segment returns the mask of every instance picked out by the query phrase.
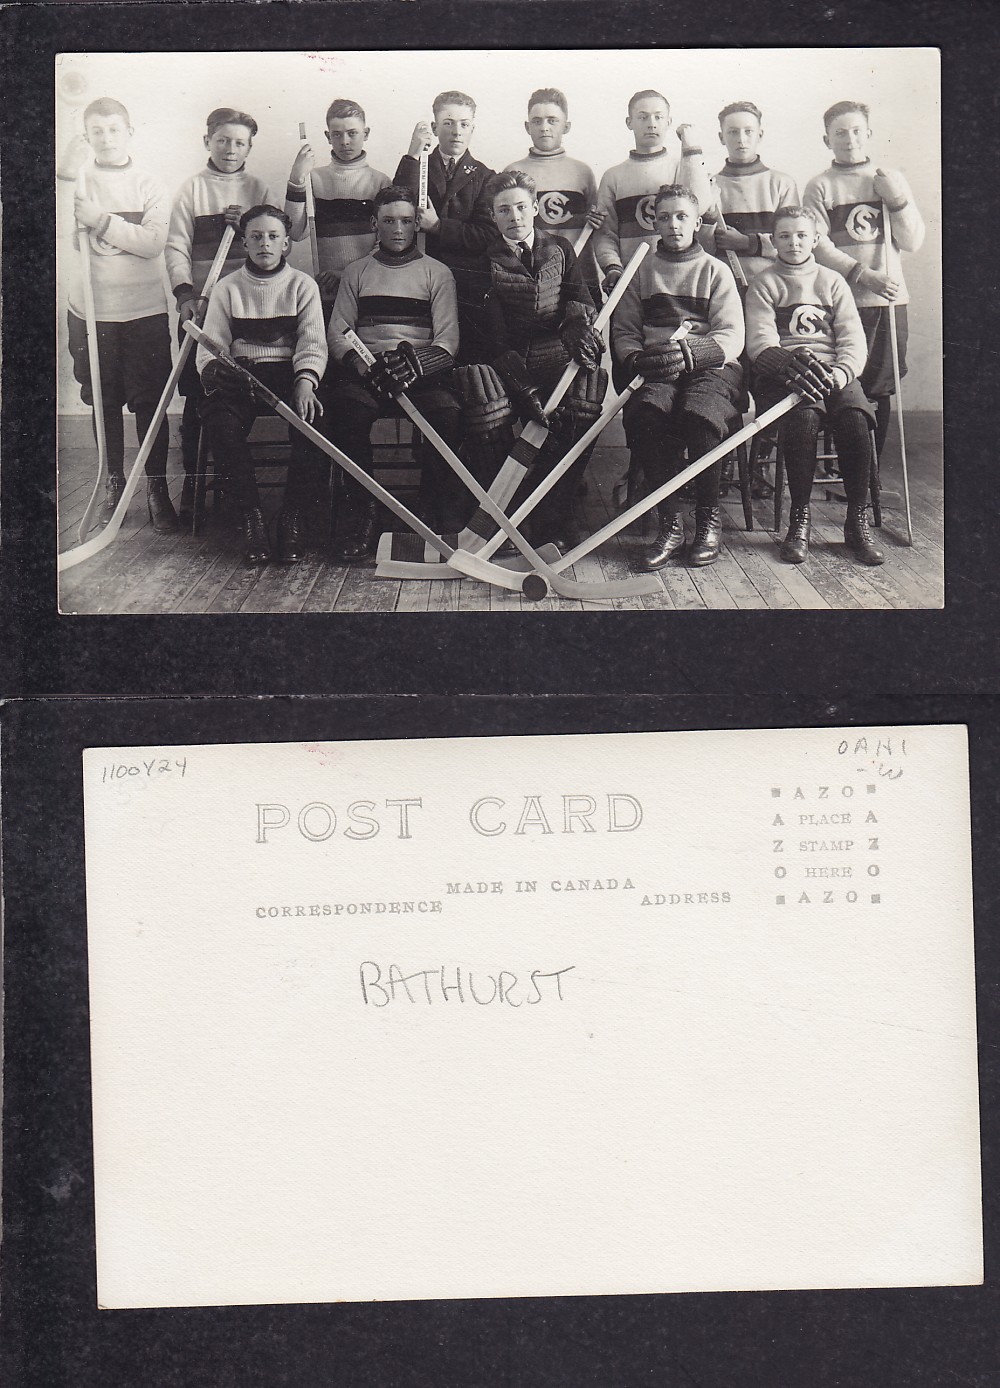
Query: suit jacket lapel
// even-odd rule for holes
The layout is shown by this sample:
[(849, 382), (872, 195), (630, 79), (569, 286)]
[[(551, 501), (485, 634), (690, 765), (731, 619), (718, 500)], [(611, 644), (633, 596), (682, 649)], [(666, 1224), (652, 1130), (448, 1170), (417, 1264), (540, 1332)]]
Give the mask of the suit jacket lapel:
[(454, 175), (447, 187), (449, 197), (453, 197), (476, 175), (477, 169), (475, 160), (467, 153), (457, 164)]

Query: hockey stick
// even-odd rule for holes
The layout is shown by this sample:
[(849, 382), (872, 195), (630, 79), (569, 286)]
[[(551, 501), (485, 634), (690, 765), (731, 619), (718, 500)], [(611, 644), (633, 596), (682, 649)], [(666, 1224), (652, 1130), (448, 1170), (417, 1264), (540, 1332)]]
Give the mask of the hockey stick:
[[(472, 576), (521, 593), (530, 598), (545, 596), (550, 586), (560, 596), (575, 599), (640, 595), (659, 586), (655, 581), (652, 588), (644, 576), (619, 582), (583, 583), (563, 578), (524, 537), (457, 455), (403, 392), (393, 397), (400, 407), (472, 493), (486, 513), (531, 564), (536, 573), (522, 577), (479, 556)], [(456, 548), (450, 556), (450, 565), (466, 573), (470, 572), (460, 561), (471, 556)], [(357, 350), (355, 337), (351, 344)], [(532, 582), (540, 576), (541, 583)]]
[[(500, 508), (505, 509), (525, 474), (534, 462), (549, 433), (548, 428), (530, 420), (515, 441), (510, 453), (501, 465), (489, 489), (489, 497)], [(642, 242), (637, 248), (593, 324), (594, 331), (599, 332), (606, 326), (650, 247), (647, 242)], [(458, 547), (466, 552), (476, 552), (493, 536), (494, 526), (489, 526), (485, 535), (480, 532), (487, 528), (488, 514), (480, 509), (458, 537)], [(563, 398), (580, 368), (576, 362), (569, 362), (544, 407), (545, 415), (551, 415)]]
[[(727, 261), (734, 275), (738, 287), (745, 290), (748, 286), (748, 281), (737, 252), (726, 247), (725, 252)], [(720, 206), (718, 210), (717, 227), (722, 230), (729, 230)]]
[[(192, 337), (187, 337), (181, 344), (177, 360), (166, 383), (112, 517), (97, 537), (58, 556), (58, 571), (63, 572), (89, 559), (107, 547), (117, 536), (162, 423), (185, 364), (194, 345)], [(235, 228), (227, 226), (202, 290), (202, 298), (210, 295), (220, 275), (235, 233)]]
[(791, 392), (762, 415), (685, 467), (681, 472), (610, 522), (560, 559), (553, 567), (560, 571), (573, 564), (619, 532), (707, 468), (725, 456), (738, 446), (764, 430), (799, 403), (801, 398), (797, 393)]
[[(107, 472), (107, 449), (95, 301), (93, 291), (91, 261), (90, 228), (77, 223), (77, 234), (81, 265), (81, 273), (95, 434), (97, 446), (97, 469), (94, 486), (78, 528), (77, 539), (82, 543), (92, 524), (99, 494)], [(77, 192), (80, 197), (86, 197), (86, 176), (84, 167), (79, 170)]]
[[(898, 424), (907, 538), (907, 545), (912, 547), (913, 539), (905, 438), (903, 402), (902, 400), (900, 362), (895, 311), (896, 305), (890, 301), (888, 306), (890, 339)], [(887, 253), (895, 249), (892, 235), (890, 213), (883, 201), (882, 207), (884, 231)], [(896, 257), (900, 263), (899, 275), (902, 280), (901, 259), (897, 250)]]
[[(313, 277), (316, 278), (319, 272), (319, 258), (316, 225), (315, 196), (312, 181), (312, 169), (306, 170), (305, 197), (308, 229)], [(306, 128), (304, 122), (299, 122), (299, 136), (300, 140), (306, 141)]]
[[(425, 146), (419, 157), (417, 208), (419, 213), (427, 208), (429, 199), (428, 172), (429, 151)], [(417, 242), (419, 251), (424, 254), (426, 241), (425, 234), (418, 232)]]

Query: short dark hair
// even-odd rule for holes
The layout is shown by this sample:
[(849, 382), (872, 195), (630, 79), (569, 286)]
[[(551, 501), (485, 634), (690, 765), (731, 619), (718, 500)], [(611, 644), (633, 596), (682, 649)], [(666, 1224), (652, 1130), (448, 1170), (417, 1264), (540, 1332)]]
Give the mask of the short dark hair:
[(206, 118), (207, 135), (212, 136), (216, 130), (225, 124), (234, 124), (244, 126), (250, 131), (251, 140), (258, 132), (258, 125), (254, 118), (247, 113), (234, 108), (223, 107), (214, 109)]
[(471, 109), (474, 117), (476, 113), (476, 104), (473, 98), (467, 94), (457, 90), (450, 90), (437, 94), (432, 104), (432, 110), (435, 118), (443, 107), (447, 105), (458, 105), (465, 106)]
[(537, 104), (555, 104), (561, 109), (564, 115), (568, 117), (568, 105), (566, 97), (562, 91), (553, 87), (536, 89), (528, 99), (528, 110), (529, 114), (532, 107)]
[(687, 200), (694, 206), (696, 213), (700, 214), (700, 205), (696, 194), (686, 185), (675, 183), (660, 186), (655, 195), (654, 202), (654, 214), (662, 200), (673, 198), (679, 198)]
[(666, 97), (660, 92), (654, 89), (644, 89), (633, 94), (628, 103), (628, 112), (630, 117), (634, 106), (640, 101), (646, 99), (655, 98), (663, 101), (666, 106), (669, 114), (670, 108), (670, 104)]
[(381, 188), (372, 201), (373, 212), (376, 217), (381, 207), (396, 202), (406, 202), (410, 204), (417, 210), (417, 195), (410, 189), (401, 185), (391, 185)]
[(811, 208), (804, 205), (785, 204), (776, 209), (773, 215), (772, 228), (776, 227), (778, 220), (805, 217), (811, 221), (819, 231), (819, 222), (815, 211)]
[(280, 221), (284, 226), (287, 234), (291, 232), (291, 220), (283, 210), (271, 204), (257, 204), (243, 213), (240, 219), (239, 228), (241, 235), (245, 236), (248, 225), (253, 220), (262, 216), (270, 216)]
[(84, 127), (91, 116), (105, 116), (120, 115), (131, 128), (131, 120), (127, 108), (120, 102), (115, 99), (107, 97), (103, 97), (94, 100), (86, 108), (83, 115)]
[(856, 112), (863, 115), (867, 123), (870, 118), (869, 106), (861, 102), (849, 101), (840, 101), (828, 108), (823, 117), (824, 129), (828, 130), (831, 123), (837, 118), (850, 112)]
[(737, 101), (727, 104), (718, 114), (718, 119), (721, 128), (726, 117), (738, 112), (746, 112), (755, 116), (759, 123), (762, 123), (762, 111), (751, 101)]
[(328, 126), (331, 119), (341, 119), (353, 117), (359, 118), (363, 123), (367, 123), (364, 109), (356, 101), (346, 98), (333, 100), (326, 112), (325, 123)]
[(535, 181), (530, 175), (520, 170), (512, 170), (494, 175), (487, 183), (485, 189), (486, 194), (491, 204), (500, 193), (519, 188), (529, 193), (533, 201), (537, 198)]

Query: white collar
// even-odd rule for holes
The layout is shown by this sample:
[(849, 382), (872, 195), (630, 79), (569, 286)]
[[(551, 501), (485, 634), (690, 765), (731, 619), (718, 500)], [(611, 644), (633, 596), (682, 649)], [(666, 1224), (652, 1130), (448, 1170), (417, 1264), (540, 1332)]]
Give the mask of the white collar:
[(529, 249), (533, 251), (535, 239), (535, 229), (531, 228), (525, 238), (521, 240), (504, 237), (506, 243), (516, 254), (521, 244), (526, 244)]

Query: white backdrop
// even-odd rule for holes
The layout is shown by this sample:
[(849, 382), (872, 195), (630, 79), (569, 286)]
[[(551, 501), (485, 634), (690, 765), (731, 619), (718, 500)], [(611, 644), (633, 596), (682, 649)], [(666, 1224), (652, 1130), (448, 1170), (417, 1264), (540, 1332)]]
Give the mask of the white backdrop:
[[(874, 161), (904, 170), (928, 227), (924, 248), (904, 261), (911, 300), (906, 402), (908, 409), (941, 410), (940, 76), (936, 49), (809, 49), (500, 51), (72, 54), (59, 57), (59, 74), (73, 68), (86, 82), (82, 101), (75, 107), (64, 101), (57, 106), (56, 135), (59, 150), (81, 127), (84, 102), (107, 94), (126, 104), (134, 124), (133, 158), (158, 174), (172, 194), (207, 158), (202, 142), (206, 114), (220, 104), (249, 111), (260, 125), (249, 165), (281, 195), (296, 150), (300, 120), (321, 160), (327, 158), (322, 118), (332, 99), (349, 96), (364, 106), (372, 133), (367, 145), (371, 163), (391, 176), (417, 119), (430, 116), (430, 101), (439, 90), (458, 88), (472, 94), (479, 106), (472, 153), (496, 169), (527, 152), (529, 141), (523, 130), (528, 95), (538, 86), (559, 86), (568, 98), (572, 123), (566, 150), (592, 165), (596, 175), (625, 158), (633, 140), (624, 123), (628, 98), (636, 89), (657, 88), (670, 99), (674, 123), (693, 122), (702, 137), (712, 172), (723, 164), (716, 112), (732, 100), (752, 100), (764, 112), (763, 162), (794, 176), (800, 188), (831, 160), (823, 141), (822, 111), (839, 99), (859, 100), (871, 106)], [(65, 348), (65, 300), (59, 290), (58, 409), (65, 414), (83, 412)], [(299, 244), (291, 259), (304, 267), (308, 243)], [(62, 225), (57, 254), (71, 254)]]

